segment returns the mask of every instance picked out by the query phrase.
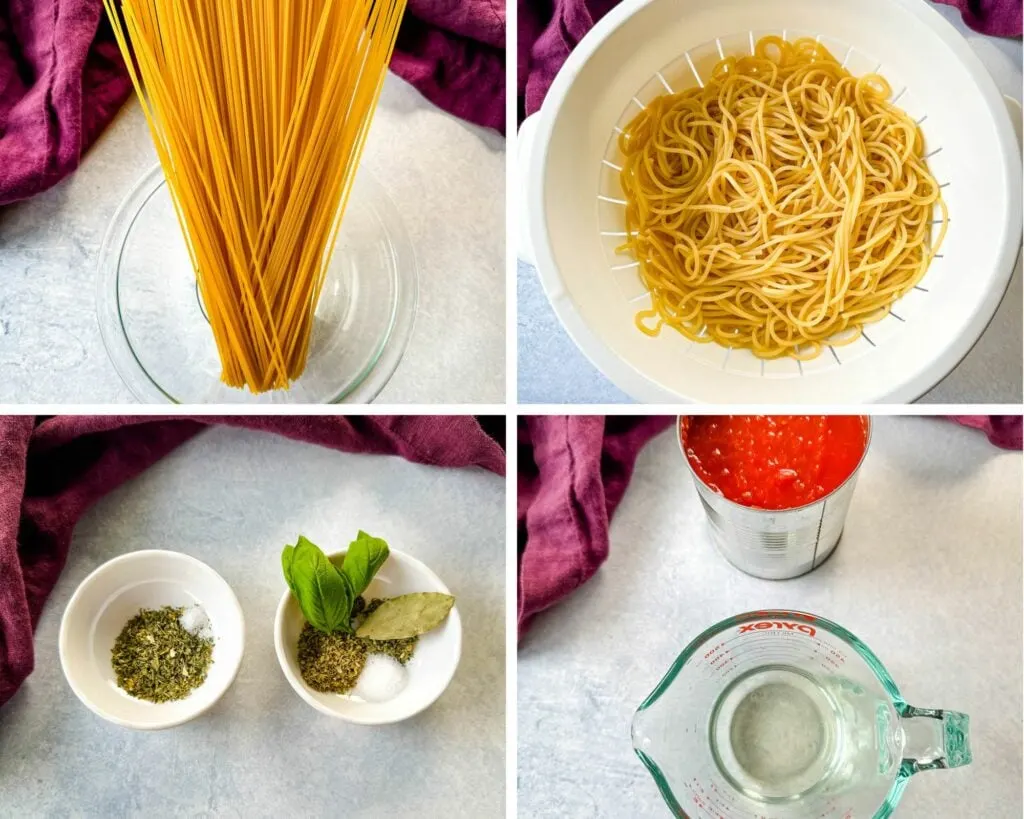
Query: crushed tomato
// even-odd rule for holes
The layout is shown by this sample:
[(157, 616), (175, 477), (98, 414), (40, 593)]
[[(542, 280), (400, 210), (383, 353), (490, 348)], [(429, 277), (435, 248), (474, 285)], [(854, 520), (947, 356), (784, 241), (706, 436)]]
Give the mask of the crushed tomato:
[(700, 479), (728, 499), (749, 507), (772, 510), (797, 508), (821, 499), (839, 487), (854, 471), (862, 458), (867, 442), (867, 421), (862, 416), (690, 416), (682, 420), (680, 434), (688, 460)]

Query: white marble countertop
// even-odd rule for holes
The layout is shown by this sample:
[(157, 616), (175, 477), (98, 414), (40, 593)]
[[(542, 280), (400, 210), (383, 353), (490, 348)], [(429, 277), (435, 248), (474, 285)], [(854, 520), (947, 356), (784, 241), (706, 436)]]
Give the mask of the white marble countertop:
[[(504, 403), (505, 388), (505, 141), (499, 134), (458, 121), (425, 100), (410, 86), (389, 74), (362, 161), (397, 204), (416, 253), (420, 276), (420, 298), (414, 333), (398, 371), (377, 399), (379, 403)], [(96, 315), (95, 290), (100, 245), (118, 205), (157, 159), (139, 105), (131, 101), (69, 179), (35, 199), (0, 211), (0, 403), (135, 403), (109, 360), (100, 337)]]
[[(592, 365), (566, 334), (545, 296), (535, 269), (521, 262), (518, 266), (518, 398), (521, 403), (584, 403), (593, 404), (632, 403), (632, 399)], [(1005, 296), (990, 325), (967, 357), (942, 381), (919, 400), (924, 403), (996, 403), (1019, 404), (1024, 387), (1021, 350), (1024, 343), (1024, 293), (1021, 264), (1018, 260)], [(963, 22), (959, 11), (950, 6), (935, 5), (936, 9), (964, 35), (1003, 93), (1017, 99), (1021, 98), (1023, 50), (1021, 40), (987, 37), (970, 30)]]
[[(7, 817), (330, 817), (503, 817), (505, 802), (505, 595), (504, 480), (483, 470), (451, 470), (411, 464), (395, 457), (344, 454), (266, 434), (221, 428), (209, 430), (100, 502), (81, 520), (72, 543), (68, 564), (44, 612), (36, 636), (36, 671), (0, 713), (0, 815)], [(369, 728), (330, 719), (311, 708), (292, 690), (279, 667), (273, 643), (273, 618), (285, 587), (280, 569), (280, 549), (301, 531), (323, 547), (347, 545), (360, 527), (386, 538), (393, 547), (414, 555), (434, 570), (456, 595), (464, 629), (461, 663), (450, 686), (432, 708), (401, 724)], [(176, 549), (205, 560), (232, 585), (246, 618), (247, 646), (236, 682), (210, 712), (179, 728), (153, 733), (131, 731), (105, 722), (77, 700), (62, 675), (56, 646), (60, 619), (71, 594), (88, 573), (113, 556), (141, 548)]]
[(982, 434), (941, 419), (885, 418), (876, 421), (872, 444), (853, 498), (843, 539), (830, 559), (816, 571), (792, 581), (762, 581), (738, 572), (713, 550), (697, 495), (670, 430), (652, 441), (640, 455), (634, 478), (611, 525), (611, 555), (597, 575), (574, 595), (538, 617), (520, 647), (518, 658), (518, 805), (521, 818), (668, 817), (655, 783), (631, 750), (631, 716), (691, 639), (724, 617), (750, 610), (777, 608), (809, 611), (843, 624), (875, 650), (911, 705), (960, 710), (971, 716), (973, 765), (955, 770), (922, 773), (912, 778), (896, 813), (899, 819), (966, 817), (1017, 819), (1022, 816), (1022, 635), (1021, 528), (1022, 456), (994, 448)]

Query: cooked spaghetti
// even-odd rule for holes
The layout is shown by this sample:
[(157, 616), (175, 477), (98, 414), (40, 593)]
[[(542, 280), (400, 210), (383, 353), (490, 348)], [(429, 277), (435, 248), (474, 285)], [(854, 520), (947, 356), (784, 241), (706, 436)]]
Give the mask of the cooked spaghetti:
[[(639, 275), (651, 294), (652, 306), (636, 315), (639, 329), (654, 336), (667, 324), (691, 340), (747, 349), (760, 358), (814, 358), (824, 346), (851, 343), (861, 335), (864, 325), (885, 318), (894, 303), (920, 282), (945, 235), (948, 219), (940, 187), (925, 163), (923, 138), (917, 123), (890, 101), (891, 86), (877, 73), (854, 78), (824, 47), (811, 38), (789, 42), (771, 35), (757, 41), (753, 55), (721, 59), (705, 86), (654, 98), (626, 127), (620, 137), (627, 240), (620, 250), (630, 252), (639, 263)], [(941, 225), (933, 242), (933, 222)]]
[(186, 242), (221, 361), (223, 382), (257, 392), (286, 388), (303, 373), (309, 352), (314, 316), (368, 129), (394, 47), (406, 0), (103, 0), (145, 113)]

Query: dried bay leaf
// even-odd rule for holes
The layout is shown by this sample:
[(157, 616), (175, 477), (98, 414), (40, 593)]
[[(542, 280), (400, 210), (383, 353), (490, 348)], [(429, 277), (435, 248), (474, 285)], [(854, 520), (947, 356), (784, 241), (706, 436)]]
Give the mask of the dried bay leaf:
[(455, 599), (451, 595), (436, 593), (413, 593), (387, 599), (367, 617), (357, 630), (357, 636), (375, 640), (407, 639), (421, 635), (434, 629), (444, 621), (454, 605)]

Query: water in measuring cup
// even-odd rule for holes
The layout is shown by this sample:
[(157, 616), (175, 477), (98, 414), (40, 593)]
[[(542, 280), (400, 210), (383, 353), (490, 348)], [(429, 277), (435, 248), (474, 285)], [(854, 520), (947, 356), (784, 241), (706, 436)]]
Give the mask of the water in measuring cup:
[(761, 802), (789, 801), (798, 798), (834, 796), (863, 783), (867, 777), (886, 775), (898, 756), (889, 745), (890, 728), (894, 715), (888, 703), (871, 696), (853, 681), (833, 676), (818, 676), (790, 665), (767, 665), (753, 669), (728, 684), (714, 704), (709, 729), (713, 759), (729, 784), (748, 798)]

